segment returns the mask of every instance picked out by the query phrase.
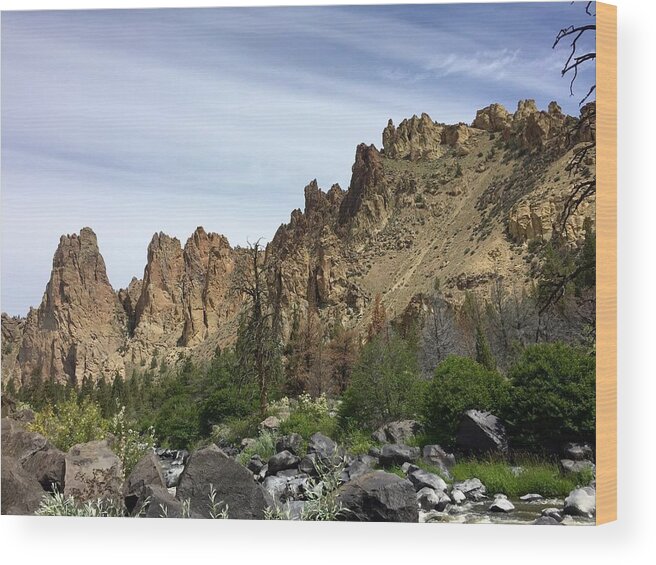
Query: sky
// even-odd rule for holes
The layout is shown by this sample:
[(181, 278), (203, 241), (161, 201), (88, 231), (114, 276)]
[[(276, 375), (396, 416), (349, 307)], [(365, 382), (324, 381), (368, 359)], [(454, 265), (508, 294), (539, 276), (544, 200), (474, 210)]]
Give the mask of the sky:
[(403, 119), (426, 111), (434, 120), (448, 123), (471, 122), (477, 110), (498, 101), (513, 112), (519, 99), (534, 98), (541, 109), (556, 99), (567, 113), (578, 115), (578, 103), (594, 80), (594, 68), (579, 75), (571, 98), (568, 79), (559, 74), (568, 53), (567, 46), (551, 49), (557, 31), (569, 25), (589, 22), (584, 3), (468, 4), (311, 7), (3, 12), (1, 26), (1, 300), (1, 311), (20, 316), (41, 302), (59, 237), (89, 225), (96, 233), (112, 285), (117, 289), (143, 274), (148, 242), (160, 230), (185, 242), (197, 226), (226, 235), (234, 246), (261, 237), (269, 240), (294, 208), (303, 208), (303, 188), (315, 177), (325, 190), (335, 183), (347, 189), (357, 143), (381, 145), (381, 132), (391, 117), (396, 125)]

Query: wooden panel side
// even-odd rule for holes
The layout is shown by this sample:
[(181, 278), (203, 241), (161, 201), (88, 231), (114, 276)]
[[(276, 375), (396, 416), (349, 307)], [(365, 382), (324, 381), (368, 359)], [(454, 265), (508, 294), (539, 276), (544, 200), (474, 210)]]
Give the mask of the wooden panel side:
[(617, 13), (615, 5), (596, 3), (596, 28), (597, 56), (596, 60), (597, 148), (596, 166), (597, 184), (596, 206), (597, 262), (597, 312), (596, 375), (597, 379), (596, 400), (596, 480), (597, 506), (596, 521), (598, 525), (617, 519), (617, 297), (617, 72)]

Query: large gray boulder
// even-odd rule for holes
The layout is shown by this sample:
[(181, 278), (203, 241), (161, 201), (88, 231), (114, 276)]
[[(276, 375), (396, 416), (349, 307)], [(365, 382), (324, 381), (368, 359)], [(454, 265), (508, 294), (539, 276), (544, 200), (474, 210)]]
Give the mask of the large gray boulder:
[(28, 431), (20, 423), (5, 417), (2, 421), (2, 451), (3, 455), (15, 458), (29, 474), (36, 478), (43, 488), (49, 491), (57, 490), (62, 491), (64, 487), (65, 467), (65, 454), (47, 442), (45, 437), (35, 432)]
[(440, 445), (434, 444), (424, 446), (422, 453), (422, 457), (424, 461), (438, 468), (445, 476), (450, 477), (450, 470), (455, 465), (456, 461), (454, 455), (445, 451)]
[(437, 491), (429, 487), (425, 487), (416, 492), (417, 501), (422, 510), (427, 511), (436, 510), (440, 512), (444, 511), (451, 502), (450, 497), (445, 492)]
[(192, 511), (206, 517), (210, 517), (210, 504), (209, 497), (212, 484), (216, 492), (216, 501), (228, 506), (228, 517), (235, 519), (263, 519), (264, 511), (272, 502), (270, 495), (256, 482), (251, 472), (243, 466), (229, 457), (215, 445), (210, 445), (191, 454), (177, 488), (176, 497), (180, 500), (190, 499)]
[(2, 515), (33, 515), (40, 505), (42, 498), (47, 495), (40, 483), (24, 469), (16, 458), (7, 456), (3, 453), (1, 461), (1, 489), (0, 508)]
[(190, 512), (188, 516), (183, 507), (183, 503), (175, 498), (165, 487), (154, 485), (146, 485), (142, 491), (141, 495), (137, 501), (133, 510), (133, 514), (138, 517), (153, 518), (201, 518), (200, 514)]
[(123, 488), (123, 495), (126, 508), (129, 513), (133, 513), (139, 499), (142, 498), (146, 487), (151, 486), (166, 488), (166, 483), (160, 462), (156, 454), (151, 450), (139, 461), (125, 481)]
[(300, 460), (301, 459), (289, 451), (285, 450), (270, 457), (267, 463), (268, 466), (267, 475), (274, 475), (281, 471), (293, 469), (297, 470)]
[(338, 491), (337, 500), (347, 510), (342, 517), (343, 520), (371, 522), (419, 522), (418, 506), (415, 491), (410, 482), (396, 475), (382, 471), (374, 471), (374, 472), (363, 475), (341, 486)]
[(595, 469), (595, 465), (592, 461), (586, 460), (582, 460), (562, 459), (560, 462), (562, 468), (564, 472), (569, 473), (576, 473), (588, 470), (594, 473)]
[(586, 487), (578, 488), (571, 491), (565, 500), (563, 512), (565, 514), (574, 516), (593, 517), (596, 512), (596, 490), (592, 487), (588, 486)]
[(373, 440), (380, 443), (403, 444), (407, 442), (417, 434), (421, 429), (421, 424), (414, 420), (402, 420), (388, 423), (376, 430), (371, 436)]
[(359, 455), (344, 469), (343, 478), (344, 482), (354, 479), (370, 472), (373, 470), (378, 461), (377, 459), (366, 454), (364, 455)]
[(448, 488), (446, 483), (442, 478), (435, 474), (419, 469), (408, 474), (408, 478), (414, 486), (416, 491), (418, 491), (426, 487), (430, 488), (436, 491), (445, 492)]
[(471, 478), (464, 481), (453, 484), (453, 491), (460, 491), (468, 500), (479, 501), (486, 498), (486, 488), (478, 478)]
[(307, 451), (308, 455), (314, 454), (317, 458), (325, 462), (330, 462), (335, 460), (340, 454), (337, 444), (330, 438), (322, 434), (317, 432), (309, 438)]
[(111, 450), (106, 440), (99, 440), (73, 446), (65, 456), (66, 465), (64, 494), (72, 497), (78, 502), (82, 502), (101, 499), (117, 501), (122, 499), (123, 471), (121, 461)]
[(395, 465), (401, 466), (405, 463), (413, 463), (419, 459), (420, 451), (418, 447), (412, 447), (401, 444), (387, 444), (382, 447), (380, 458), (380, 462), (382, 465), (387, 467)]
[(456, 447), (464, 452), (471, 453), (507, 452), (508, 447), (506, 433), (505, 429), (500, 419), (490, 413), (477, 410), (469, 410), (462, 414), (459, 424), (456, 436)]
[(301, 453), (303, 444), (303, 439), (301, 435), (297, 433), (293, 433), (282, 437), (277, 440), (276, 445), (276, 452), (279, 453), (284, 451), (288, 451), (294, 455), (298, 455)]
[(507, 513), (512, 512), (515, 508), (514, 506), (506, 496), (502, 494), (498, 494), (488, 509), (492, 512), (501, 513)]

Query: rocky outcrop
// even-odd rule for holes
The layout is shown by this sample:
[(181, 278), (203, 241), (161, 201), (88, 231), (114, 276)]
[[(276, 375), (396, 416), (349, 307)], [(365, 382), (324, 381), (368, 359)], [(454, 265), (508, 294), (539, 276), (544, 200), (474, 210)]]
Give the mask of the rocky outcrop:
[(239, 305), (235, 296), (231, 294), (231, 277), (235, 264), (235, 255), (228, 241), (224, 236), (214, 233), (207, 234), (202, 227), (198, 227), (186, 243), (183, 254), (185, 270), (182, 286), (184, 326), (181, 338), (181, 344), (189, 347), (198, 345), (218, 330), (222, 322), (235, 315)]
[(472, 127), (484, 130), (493, 133), (498, 132), (502, 132), (509, 127), (512, 121), (512, 115), (507, 111), (503, 105), (495, 103), (478, 111), (472, 125)]
[(99, 250), (95, 233), (89, 228), (83, 228), (79, 234), (62, 236), (54, 256), (52, 272), (41, 304), (37, 310), (31, 309), (26, 319), (18, 359), (23, 379), (38, 375), (45, 379), (52, 378), (61, 382), (69, 381), (80, 383), (86, 377), (96, 380), (100, 378), (113, 379), (114, 375), (124, 373), (123, 359), (117, 351), (125, 341), (126, 333), (125, 315), (121, 304), (108, 279), (104, 262)]
[(135, 340), (152, 346), (175, 347), (179, 343), (184, 325), (182, 282), (184, 271), (183, 251), (179, 240), (161, 232), (154, 235), (148, 247), (147, 263), (144, 273), (142, 291), (135, 308)]
[(383, 132), (382, 142), (385, 156), (395, 159), (407, 159), (411, 161), (416, 161), (422, 159), (434, 159), (441, 156), (444, 152), (442, 146), (442, 134), (443, 126), (432, 121), (428, 114), (424, 113), (420, 117), (414, 116), (412, 118), (403, 120), (396, 129), (391, 119)]

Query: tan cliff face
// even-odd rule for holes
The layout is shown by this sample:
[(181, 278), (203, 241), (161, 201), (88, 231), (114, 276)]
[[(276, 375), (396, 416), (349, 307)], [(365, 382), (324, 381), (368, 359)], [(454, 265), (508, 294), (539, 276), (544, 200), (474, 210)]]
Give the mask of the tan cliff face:
[(79, 234), (62, 236), (54, 256), (51, 276), (39, 308), (30, 310), (24, 325), (22, 340), (18, 355), (18, 362), (22, 375), (63, 378), (65, 374), (70, 379), (80, 384), (87, 374), (110, 379), (124, 370), (123, 360), (118, 350), (126, 339), (126, 319), (124, 310), (108, 279), (104, 262), (99, 250), (95, 233), (89, 228), (83, 228)]
[[(573, 180), (566, 169), (576, 145), (594, 140), (594, 104), (585, 105), (581, 115), (593, 117), (572, 133), (578, 119), (564, 115), (554, 102), (543, 112), (531, 100), (520, 102), (514, 114), (495, 103), (477, 112), (472, 124), (439, 125), (426, 114), (406, 120), (396, 127), (390, 122), (383, 132), (383, 150), (363, 143), (357, 147), (348, 191), (336, 185), (324, 192), (314, 180), (305, 187), (305, 209), (292, 211), (289, 222), (280, 226), (265, 251), (270, 293), (279, 307), (284, 336), (289, 333), (293, 312), (317, 311), (328, 330), (337, 323), (365, 334), (375, 296), (380, 294), (390, 320), (411, 315), (439, 278), (447, 298), (457, 304), (468, 290), (487, 298), (491, 283), (498, 275), (521, 286), (530, 284), (530, 266), (526, 261), (525, 245), (534, 238), (549, 239)], [(182, 247), (179, 240), (162, 233), (153, 235), (142, 279), (134, 278), (126, 289), (112, 290), (94, 234), (88, 227), (76, 235), (62, 237), (53, 261), (53, 271), (41, 305), (24, 319), (2, 316), (3, 380), (12, 376), (24, 381), (37, 373), (60, 380), (108, 379), (150, 366), (153, 361), (171, 366), (187, 355), (204, 362), (217, 348), (234, 342), (242, 299), (232, 291), (232, 275), (241, 250), (231, 247), (226, 237), (197, 228)], [(566, 237), (575, 245), (582, 239), (584, 219), (594, 219), (594, 197), (579, 208), (566, 225)], [(586, 165), (594, 175), (594, 154)]]

